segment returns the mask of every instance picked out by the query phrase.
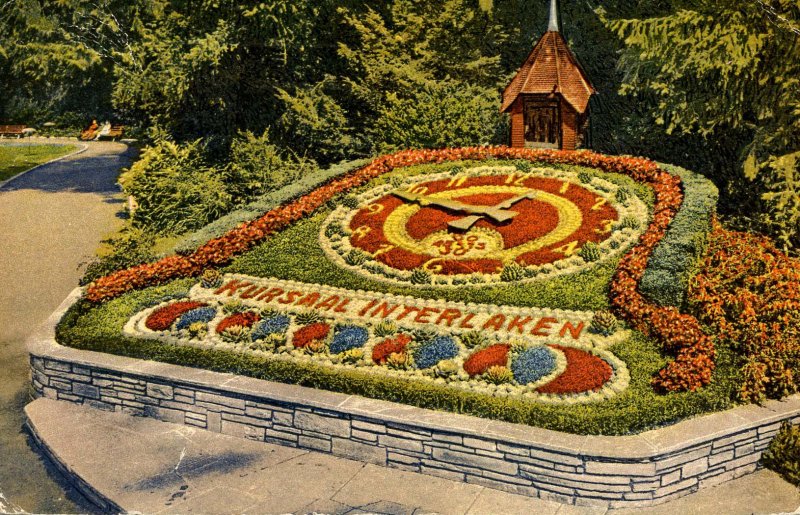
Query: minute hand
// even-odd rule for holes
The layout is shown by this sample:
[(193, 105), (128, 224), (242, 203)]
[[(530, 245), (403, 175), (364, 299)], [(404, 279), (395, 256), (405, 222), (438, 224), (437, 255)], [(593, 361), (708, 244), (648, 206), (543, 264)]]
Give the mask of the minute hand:
[(496, 206), (485, 206), (466, 204), (454, 200), (446, 199), (442, 199), (430, 196), (421, 195), (401, 190), (397, 190), (392, 193), (405, 200), (418, 203), (422, 206), (431, 205), (442, 207), (449, 210), (458, 211), (470, 214), (479, 214), (487, 216), (499, 223), (505, 222), (517, 216), (517, 212), (499, 208)]

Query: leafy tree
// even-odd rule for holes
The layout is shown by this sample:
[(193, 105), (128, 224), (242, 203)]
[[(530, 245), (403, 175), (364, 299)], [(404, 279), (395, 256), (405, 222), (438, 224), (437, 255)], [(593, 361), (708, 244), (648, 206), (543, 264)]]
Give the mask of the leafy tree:
[(652, 110), (657, 123), (663, 125), (668, 133), (698, 134), (711, 141), (718, 142), (727, 138), (740, 144), (733, 149), (738, 162), (738, 181), (725, 176), (739, 199), (752, 198), (753, 185), (742, 184), (742, 178), (756, 180), (763, 204), (754, 206), (761, 214), (759, 221), (781, 239), (785, 247), (800, 247), (800, 189), (797, 172), (797, 159), (800, 148), (800, 5), (794, 0), (758, 0), (754, 2), (693, 0), (681, 3), (680, 8), (665, 16), (643, 19), (621, 19), (608, 21), (608, 25), (623, 40), (626, 47), (619, 64), (624, 73), (622, 92), (643, 95), (655, 100)]

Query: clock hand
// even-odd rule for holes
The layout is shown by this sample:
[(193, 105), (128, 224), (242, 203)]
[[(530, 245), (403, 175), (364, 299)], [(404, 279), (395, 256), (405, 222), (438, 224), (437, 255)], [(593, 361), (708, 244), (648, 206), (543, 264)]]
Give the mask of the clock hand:
[(517, 212), (501, 209), (496, 206), (484, 206), (467, 204), (448, 199), (442, 199), (430, 196), (422, 195), (400, 190), (395, 190), (393, 194), (405, 200), (418, 203), (422, 206), (433, 205), (451, 210), (464, 212), (470, 214), (487, 216), (500, 223), (507, 221), (517, 216)]
[[(471, 215), (449, 223), (448, 224), (450, 227), (461, 230), (466, 231), (484, 217), (477, 215)], [(494, 206), (495, 208), (505, 209), (509, 208), (519, 201), (526, 199), (533, 199), (538, 195), (538, 191), (530, 191), (522, 195), (505, 200)]]

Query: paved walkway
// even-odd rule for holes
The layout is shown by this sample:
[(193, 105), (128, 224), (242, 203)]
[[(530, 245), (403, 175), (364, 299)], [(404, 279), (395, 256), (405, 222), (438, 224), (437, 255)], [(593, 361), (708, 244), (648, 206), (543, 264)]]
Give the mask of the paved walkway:
[[(603, 508), (584, 508), (510, 494), (475, 485), (362, 463), (315, 452), (244, 440), (187, 426), (99, 411), (59, 401), (40, 399), (25, 407), (33, 431), (46, 442), (52, 455), (114, 506), (124, 510), (151, 513), (324, 513), (336, 514), (379, 513), (402, 515), (429, 513), (454, 514), (645, 514), (738, 514), (791, 512), (800, 506), (800, 491), (766, 470), (666, 504), (643, 510), (617, 510), (610, 512)], [(114, 474), (108, 474), (108, 463), (114, 463)]]
[[(38, 454), (32, 451), (22, 430), (24, 405), (28, 402), (29, 370), (24, 342), (27, 335), (44, 321), (76, 285), (81, 275), (79, 264), (91, 258), (101, 239), (116, 229), (121, 222), (117, 217), (123, 201), (115, 182), (119, 169), (132, 163), (133, 151), (119, 143), (90, 143), (86, 152), (46, 165), (10, 181), (0, 188), (0, 326), (0, 435), (0, 507), (0, 511), (11, 511), (16, 506), (32, 512), (68, 512), (82, 509), (64, 497), (64, 489), (51, 479)], [(66, 142), (75, 144), (76, 140), (41, 139), (41, 143)]]

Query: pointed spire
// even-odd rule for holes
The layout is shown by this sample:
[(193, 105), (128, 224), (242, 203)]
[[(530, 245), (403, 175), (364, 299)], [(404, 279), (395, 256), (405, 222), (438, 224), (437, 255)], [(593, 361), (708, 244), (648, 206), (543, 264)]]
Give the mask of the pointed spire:
[(559, 31), (558, 19), (557, 0), (551, 0), (550, 14), (549, 21), (548, 31), (552, 31), (557, 32)]

